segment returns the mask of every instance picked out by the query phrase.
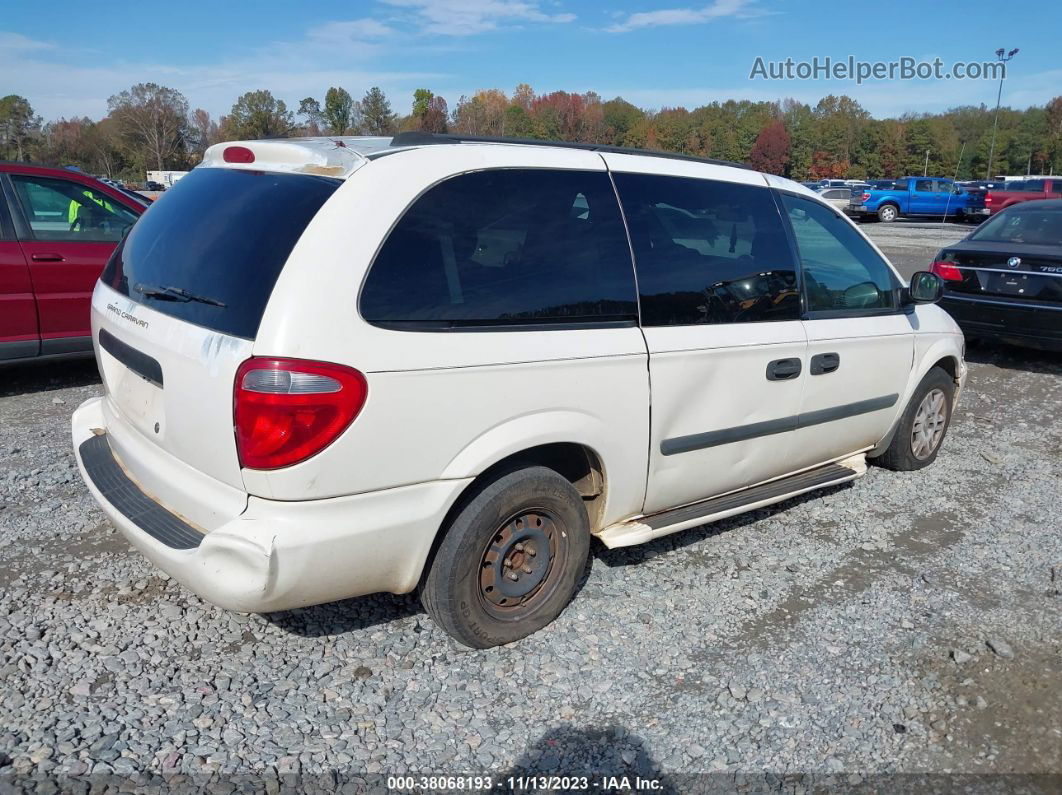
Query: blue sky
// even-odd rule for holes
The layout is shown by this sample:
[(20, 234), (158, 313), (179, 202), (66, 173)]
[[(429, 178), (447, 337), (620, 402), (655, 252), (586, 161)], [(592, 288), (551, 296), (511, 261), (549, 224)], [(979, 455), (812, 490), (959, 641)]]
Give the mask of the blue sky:
[(0, 20), (0, 93), (24, 94), (44, 118), (105, 115), (107, 97), (141, 80), (158, 82), (184, 91), (191, 105), (221, 116), (244, 91), (266, 87), (295, 108), (302, 96), (322, 97), (329, 86), (342, 85), (357, 97), (373, 84), (383, 86), (397, 111), (408, 112), (413, 89), (426, 86), (453, 103), (463, 94), (494, 86), (509, 93), (518, 82), (529, 82), (537, 92), (595, 90), (605, 99), (620, 95), (643, 107), (695, 106), (715, 100), (796, 98), (810, 103), (829, 93), (852, 95), (877, 117), (938, 110), (958, 104), (995, 104), (997, 83), (984, 80), (871, 81), (858, 86), (853, 80), (764, 81), (748, 79), (756, 55), (770, 60), (855, 57), (864, 61), (939, 58), (946, 62), (992, 59), (997, 47), (1020, 48), (1004, 84), (1003, 102), (1018, 107), (1041, 104), (1062, 92), (1062, 3), (965, 0), (961, 3), (799, 2), (792, 0), (633, 0), (627, 3), (592, 0), (316, 0), (302, 4), (278, 0), (182, 0), (174, 3), (122, 0), (93, 3), (54, 0), (46, 6), (21, 0), (7, 3)]

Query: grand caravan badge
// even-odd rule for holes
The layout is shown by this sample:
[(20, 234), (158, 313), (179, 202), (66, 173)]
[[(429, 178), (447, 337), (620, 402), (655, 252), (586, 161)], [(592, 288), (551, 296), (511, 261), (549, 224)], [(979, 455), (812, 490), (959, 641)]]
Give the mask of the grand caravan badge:
[(133, 323), (143, 328), (147, 329), (149, 326), (149, 322), (145, 320), (136, 317), (130, 313), (123, 310), (113, 304), (107, 304), (107, 310), (113, 313), (122, 319)]

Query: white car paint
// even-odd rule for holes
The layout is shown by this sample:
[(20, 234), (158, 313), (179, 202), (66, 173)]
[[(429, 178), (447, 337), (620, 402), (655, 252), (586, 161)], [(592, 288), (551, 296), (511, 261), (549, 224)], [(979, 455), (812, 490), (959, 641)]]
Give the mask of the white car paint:
[[(412, 591), (448, 512), (475, 478), (499, 461), (534, 446), (560, 441), (584, 446), (599, 462), (605, 483), (592, 513), (592, 530), (614, 546), (655, 537), (637, 527), (640, 516), (756, 485), (830, 461), (856, 460), (886, 439), (920, 378), (938, 361), (951, 359), (963, 383), (962, 338), (955, 323), (935, 305), (885, 317), (661, 328), (634, 327), (450, 334), (390, 330), (367, 324), (357, 313), (359, 293), (369, 266), (396, 220), (430, 185), (475, 170), (519, 167), (669, 174), (782, 189), (813, 198), (816, 194), (791, 181), (745, 169), (676, 159), (513, 144), (428, 145), (373, 159), (386, 140), (346, 138), (230, 143), (212, 146), (200, 168), (257, 168), (337, 176), (346, 180), (308, 224), (280, 274), (254, 341), (228, 336), (170, 318), (98, 284), (92, 301), (93, 339), (103, 330), (159, 361), (166, 376), (163, 390), (133, 375), (96, 344), (106, 395), (83, 404), (72, 417), (74, 448), (94, 434), (106, 433), (121, 467), (152, 499), (197, 527), (205, 537), (195, 550), (174, 550), (150, 537), (106, 500), (78, 461), (90, 490), (114, 524), (147, 557), (203, 597), (226, 608), (253, 611), (278, 610), (381, 591)], [(233, 436), (232, 393), (236, 368), (250, 355), (302, 358), (348, 365), (366, 374), (369, 399), (356, 420), (330, 446), (303, 462), (274, 471), (240, 469)], [(827, 408), (885, 394), (899, 396), (891, 407), (817, 428), (807, 428), (673, 456), (661, 455), (661, 440)], [(844, 367), (827, 381), (765, 382), (765, 360), (809, 356), (824, 350), (841, 351)], [(257, 154), (253, 165), (224, 163), (224, 149), (245, 146)]]

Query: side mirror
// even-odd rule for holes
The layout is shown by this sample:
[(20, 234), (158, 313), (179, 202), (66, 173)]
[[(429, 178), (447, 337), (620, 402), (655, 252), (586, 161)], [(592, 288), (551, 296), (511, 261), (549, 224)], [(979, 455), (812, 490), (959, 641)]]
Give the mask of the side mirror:
[(912, 275), (908, 292), (911, 302), (916, 304), (933, 303), (939, 301), (943, 294), (944, 282), (938, 275), (925, 271), (919, 271)]

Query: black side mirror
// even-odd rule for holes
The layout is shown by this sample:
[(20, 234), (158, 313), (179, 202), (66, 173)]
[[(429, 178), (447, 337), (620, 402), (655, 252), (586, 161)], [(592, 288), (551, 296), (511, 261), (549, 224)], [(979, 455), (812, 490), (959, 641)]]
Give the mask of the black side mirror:
[(938, 302), (943, 295), (944, 283), (940, 277), (933, 273), (925, 271), (920, 271), (913, 274), (911, 278), (908, 293), (911, 302), (917, 304)]

